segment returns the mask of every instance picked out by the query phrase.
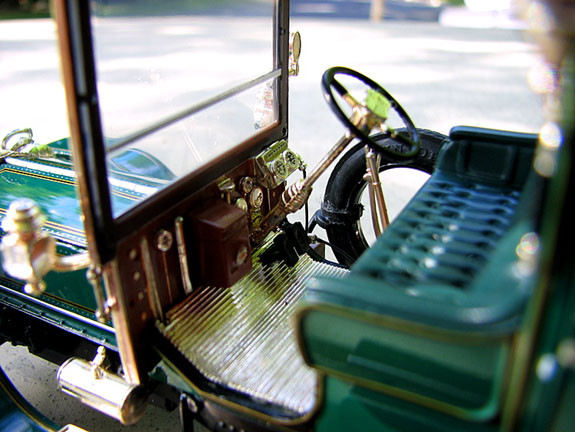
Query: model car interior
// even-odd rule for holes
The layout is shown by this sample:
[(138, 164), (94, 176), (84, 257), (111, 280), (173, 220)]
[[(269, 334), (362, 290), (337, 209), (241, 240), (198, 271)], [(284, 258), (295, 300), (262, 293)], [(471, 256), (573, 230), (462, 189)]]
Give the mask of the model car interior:
[[(291, 30), (288, 0), (251, 0), (246, 2), (57, 0), (54, 4), (71, 136), (52, 143), (36, 143), (31, 129), (17, 129), (2, 140), (0, 151), (0, 201), (2, 269), (0, 273), (0, 341), (29, 346), (30, 351), (59, 365), (58, 388), (127, 425), (136, 423), (149, 402), (180, 411), (182, 431), (264, 431), (391, 430), (471, 431), (558, 430), (574, 416), (568, 407), (574, 398), (574, 300), (572, 211), (567, 202), (574, 185), (572, 175), (574, 50), (572, 29), (556, 36), (565, 45), (556, 66), (557, 86), (546, 96), (556, 108), (540, 134), (455, 125), (448, 136), (417, 127), (401, 104), (374, 79), (347, 67), (335, 66), (318, 78), (329, 108), (347, 131), (317, 164), (308, 164), (290, 144), (288, 133), (289, 80), (298, 73), (301, 38)], [(415, 167), (431, 176), (394, 221), (390, 221), (378, 172), (393, 166)], [(4, 375), (0, 411), (28, 428), (5, 430), (78, 431), (74, 425), (56, 425), (29, 406)], [(306, 212), (306, 203), (320, 174), (332, 172), (320, 209), (302, 224), (290, 215)], [(233, 8), (259, 8), (248, 29), (234, 18)], [(543, 356), (555, 356), (553, 379), (542, 379), (541, 364)], [(232, 48), (252, 32), (265, 34), (245, 52)], [(312, 232), (324, 228), (334, 252), (331, 259)], [(187, 32), (202, 35), (180, 47), (173, 35)], [(369, 209), (358, 201), (363, 189), (369, 193)], [(378, 239), (369, 245), (364, 230), (372, 229)], [(217, 29), (205, 16), (221, 13)], [(372, 228), (361, 226), (362, 212), (371, 218)]]

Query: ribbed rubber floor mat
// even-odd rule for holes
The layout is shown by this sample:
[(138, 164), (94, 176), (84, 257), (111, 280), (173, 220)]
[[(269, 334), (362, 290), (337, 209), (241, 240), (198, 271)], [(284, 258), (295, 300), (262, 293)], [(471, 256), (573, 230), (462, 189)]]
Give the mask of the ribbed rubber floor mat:
[(267, 267), (256, 264), (252, 272), (233, 286), (227, 289), (206, 287), (195, 291), (182, 303), (167, 313), (167, 326), (158, 325), (165, 336), (195, 367), (209, 379), (250, 396), (302, 415), (313, 408), (317, 385), (317, 373), (305, 365), (297, 346), (291, 317), (297, 300), (302, 296), (307, 281), (314, 276), (343, 276), (347, 271), (314, 261), (304, 255), (292, 269), (283, 264), (277, 264)]

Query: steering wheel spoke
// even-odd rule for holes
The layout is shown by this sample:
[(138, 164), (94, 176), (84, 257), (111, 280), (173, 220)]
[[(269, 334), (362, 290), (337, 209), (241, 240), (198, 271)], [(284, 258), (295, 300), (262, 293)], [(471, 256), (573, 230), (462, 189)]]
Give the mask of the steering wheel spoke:
[[(366, 143), (370, 148), (387, 153), (399, 158), (410, 158), (416, 156), (419, 151), (420, 141), (416, 127), (406, 112), (396, 100), (384, 89), (374, 81), (358, 72), (344, 67), (336, 67), (328, 69), (324, 74), (322, 81), (325, 98), (333, 112), (344, 124), (352, 134)], [(347, 89), (335, 76), (342, 75), (352, 77), (358, 80), (368, 88), (365, 103), (358, 102)], [(402, 150), (407, 144), (407, 151), (398, 151), (390, 147), (384, 147), (380, 145), (369, 136), (371, 129), (376, 129), (405, 145), (401, 146)], [(396, 134), (386, 123), (391, 110), (397, 114), (407, 129), (409, 136)], [(349, 117), (343, 110), (334, 97), (334, 89), (352, 109), (353, 113)]]
[(390, 138), (393, 132), (393, 129), (390, 128), (385, 122), (386, 121), (382, 121), (378, 123), (377, 123), (374, 128), (375, 130), (380, 132), (384, 134), (386, 136)]
[(361, 109), (359, 108), (363, 105), (355, 99), (350, 93), (346, 93), (342, 95), (341, 96), (343, 101), (347, 103), (352, 110)]

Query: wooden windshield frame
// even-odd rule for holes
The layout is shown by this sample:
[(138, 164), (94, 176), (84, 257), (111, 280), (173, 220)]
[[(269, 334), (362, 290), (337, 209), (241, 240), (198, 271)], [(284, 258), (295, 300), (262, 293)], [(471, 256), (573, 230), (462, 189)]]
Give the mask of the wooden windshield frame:
[(256, 155), (272, 143), (288, 137), (289, 6), (289, 0), (274, 0), (274, 10), (273, 71), (278, 70), (277, 87), (278, 121), (222, 155), (176, 181), (118, 217), (114, 218), (108, 181), (108, 173), (97, 87), (96, 68), (91, 23), (90, 2), (78, 2), (74, 0), (55, 0), (55, 8), (58, 27), (63, 79), (66, 91), (72, 148), (87, 242), (93, 264), (97, 266), (105, 264), (115, 257), (116, 246), (137, 227), (153, 218), (159, 211), (171, 207), (189, 195), (191, 191), (198, 190), (232, 169), (247, 159)]

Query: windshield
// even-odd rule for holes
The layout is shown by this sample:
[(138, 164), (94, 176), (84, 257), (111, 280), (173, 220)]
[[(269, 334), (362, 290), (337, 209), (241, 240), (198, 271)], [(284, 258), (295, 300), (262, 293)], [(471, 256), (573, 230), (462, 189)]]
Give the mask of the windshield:
[[(100, 113), (106, 144), (110, 182), (113, 187), (131, 187), (125, 182), (118, 183), (124, 165), (117, 162), (136, 154), (145, 154), (149, 163), (156, 166), (148, 172), (163, 173), (158, 179), (136, 179), (146, 187), (139, 187), (140, 198), (151, 194), (173, 181), (186, 175), (245, 141), (261, 130), (278, 122), (274, 99), (275, 83), (280, 73), (274, 66), (274, 0), (253, 0), (240, 4), (233, 0), (154, 1), (144, 0), (113, 2), (99, 0), (93, 3), (92, 23)], [(114, 216), (126, 210), (112, 203)], [(134, 180), (132, 171), (126, 169), (126, 174)]]

